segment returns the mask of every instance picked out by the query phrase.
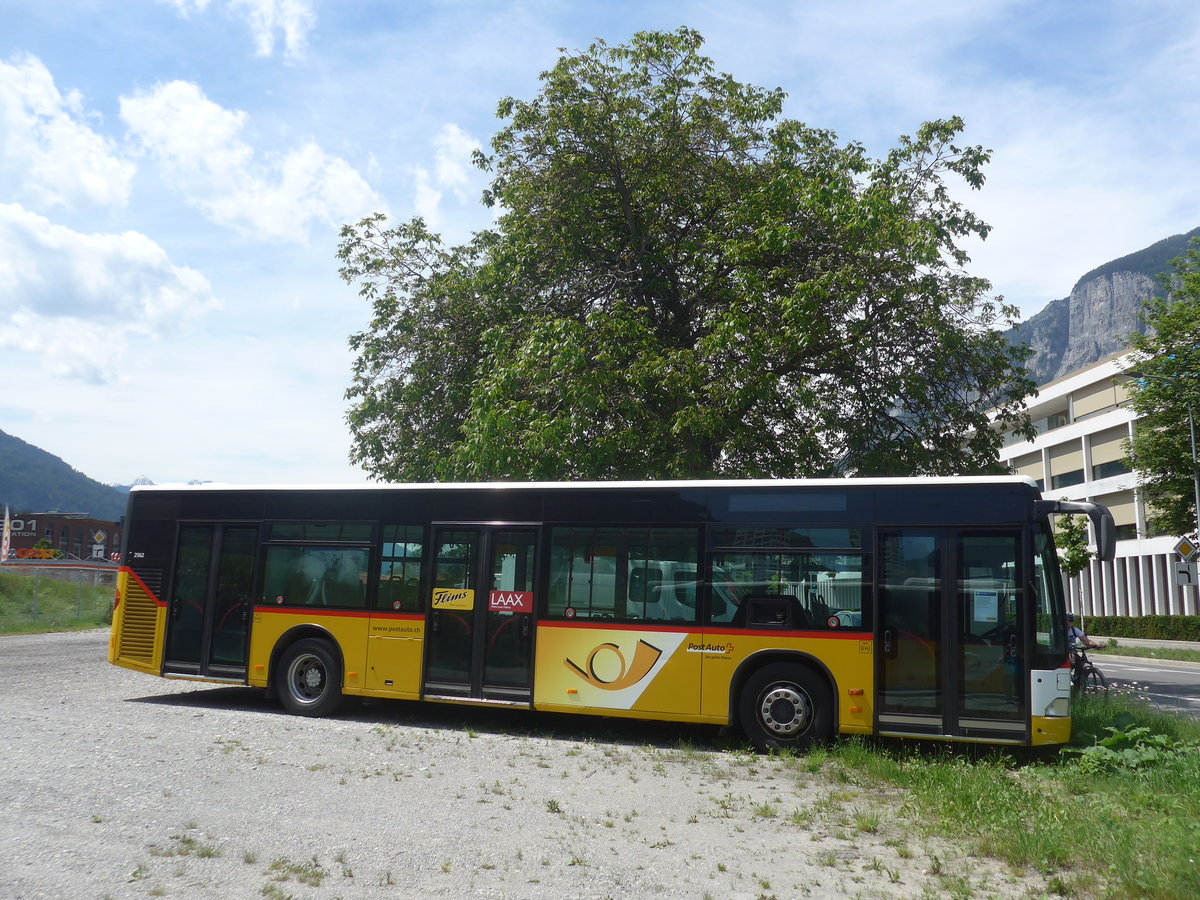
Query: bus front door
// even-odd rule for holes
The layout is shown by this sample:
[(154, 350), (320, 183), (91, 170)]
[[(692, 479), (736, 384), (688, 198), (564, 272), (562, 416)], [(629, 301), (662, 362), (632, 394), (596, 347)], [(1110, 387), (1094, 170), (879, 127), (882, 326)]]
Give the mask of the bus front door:
[(1018, 529), (969, 530), (914, 528), (883, 530), (880, 536), (881, 563), (876, 642), (877, 723), (880, 733), (954, 736), (969, 740), (1025, 743), (1028, 738), (1028, 672), (1022, 565), (1022, 535)]
[(179, 531), (175, 568), (170, 589), (163, 673), (244, 682), (247, 672), (248, 623), (250, 619), (258, 544), (257, 526), (216, 524), (184, 524)]
[(535, 527), (466, 525), (436, 526), (433, 545), (436, 554), (426, 633), (425, 695), (460, 697), (527, 704), (531, 701), (535, 555), (539, 531)]

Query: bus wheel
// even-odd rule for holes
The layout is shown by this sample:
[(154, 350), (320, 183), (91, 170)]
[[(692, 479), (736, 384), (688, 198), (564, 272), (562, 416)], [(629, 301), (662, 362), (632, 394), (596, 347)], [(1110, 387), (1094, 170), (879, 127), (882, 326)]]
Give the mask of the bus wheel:
[(293, 714), (315, 717), (331, 714), (340, 707), (343, 697), (341, 690), (341, 668), (336, 654), (327, 642), (319, 639), (303, 639), (293, 644), (284, 651), (278, 663), (276, 679), (279, 696), (283, 706)]
[(758, 750), (765, 752), (775, 749), (803, 750), (817, 742), (827, 740), (832, 734), (832, 701), (824, 681), (810, 669), (790, 663), (772, 663), (753, 674), (743, 687), (740, 700), (740, 720), (743, 731)]

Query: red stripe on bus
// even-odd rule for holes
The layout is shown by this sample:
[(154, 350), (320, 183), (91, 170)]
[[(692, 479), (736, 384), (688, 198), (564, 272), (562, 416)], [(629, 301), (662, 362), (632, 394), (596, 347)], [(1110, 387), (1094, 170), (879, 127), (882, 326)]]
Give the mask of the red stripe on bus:
[(873, 634), (869, 632), (857, 632), (840, 629), (826, 631), (798, 630), (792, 631), (777, 629), (755, 629), (751, 628), (737, 629), (724, 628), (720, 629), (704, 628), (703, 632), (706, 636), (715, 634), (732, 636), (745, 635), (763, 636), (782, 635), (789, 637), (842, 640), (873, 641)]
[(133, 568), (128, 566), (123, 566), (118, 569), (118, 572), (124, 572), (135, 580), (141, 588), (157, 606), (166, 607), (166, 602), (160, 599), (145, 583), (137, 574)]
[(646, 631), (668, 633), (695, 633), (701, 630), (698, 626), (690, 623), (680, 623), (676, 625), (657, 623), (658, 624), (611, 620), (538, 620), (538, 627), (551, 627), (573, 629), (612, 630), (619, 631), (642, 632)]
[(340, 617), (353, 618), (368, 618), (379, 614), (372, 611), (350, 610), (340, 610), (322, 609), (310, 607), (297, 607), (258, 605), (254, 607), (254, 613), (269, 613), (299, 615)]
[(672, 633), (702, 633), (706, 636), (715, 634), (733, 636), (784, 636), (796, 638), (873, 641), (872, 632), (839, 630), (819, 631), (807, 630), (785, 631), (778, 629), (724, 628), (716, 629), (690, 624), (675, 626), (660, 624), (639, 624), (635, 622), (616, 622), (611, 620), (583, 621), (540, 620), (537, 626), (576, 629), (667, 632)]

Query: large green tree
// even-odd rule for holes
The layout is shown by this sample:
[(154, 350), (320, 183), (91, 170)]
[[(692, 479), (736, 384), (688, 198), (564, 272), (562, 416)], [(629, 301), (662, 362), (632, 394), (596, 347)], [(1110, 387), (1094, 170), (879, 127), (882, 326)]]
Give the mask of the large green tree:
[(1192, 455), (1189, 413), (1200, 430), (1200, 239), (1195, 239), (1185, 256), (1173, 261), (1174, 275), (1164, 279), (1164, 296), (1149, 300), (1142, 311), (1147, 332), (1130, 334), (1128, 344), (1137, 354), (1131, 368), (1143, 377), (1135, 379), (1131, 402), (1140, 417), (1128, 447), (1130, 464), (1136, 469), (1150, 509), (1151, 528), (1176, 535), (1191, 533), (1196, 529), (1195, 480), (1196, 470)]
[(357, 357), (348, 398), (355, 459), (377, 478), (413, 480), (871, 475), (979, 472), (993, 467), (999, 438), (984, 410), (997, 409), (1002, 429), (1027, 429), (1022, 400), (1033, 388), (1021, 365), (1025, 351), (1008, 347), (998, 331), (1015, 313), (988, 295), (990, 284), (967, 273), (962, 241), (985, 236), (990, 228), (951, 196), (951, 188), (980, 188), (988, 151), (955, 143), (963, 127), (957, 118), (926, 123), (880, 160), (831, 133), (781, 117), (785, 93), (739, 83), (700, 54), (701, 35), (686, 30), (640, 33), (619, 47), (599, 41), (583, 52), (564, 52), (532, 100), (503, 99), (498, 114), (504, 124), (476, 163), (493, 177), (483, 201), (497, 210), (494, 227), (448, 248), (417, 219), (393, 226), (377, 215), (342, 231), (341, 273), (374, 307), (372, 324), (350, 340)]

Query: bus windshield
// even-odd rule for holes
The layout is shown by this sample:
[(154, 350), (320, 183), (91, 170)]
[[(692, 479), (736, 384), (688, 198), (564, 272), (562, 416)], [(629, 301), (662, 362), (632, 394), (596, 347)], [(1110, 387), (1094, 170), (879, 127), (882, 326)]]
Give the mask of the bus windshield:
[(1055, 547), (1046, 527), (1042, 526), (1034, 529), (1033, 577), (1033, 608), (1035, 619), (1035, 668), (1052, 668), (1062, 664), (1067, 654), (1065, 622), (1065, 602)]

